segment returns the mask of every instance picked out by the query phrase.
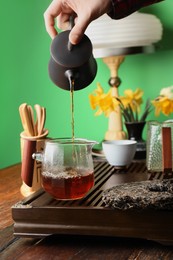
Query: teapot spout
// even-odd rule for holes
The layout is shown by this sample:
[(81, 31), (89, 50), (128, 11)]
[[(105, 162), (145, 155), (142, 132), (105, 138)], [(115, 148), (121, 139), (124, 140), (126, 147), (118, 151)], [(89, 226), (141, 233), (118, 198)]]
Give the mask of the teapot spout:
[(68, 79), (70, 87), (70, 89), (71, 93), (74, 89), (74, 80), (75, 76), (73, 70), (70, 69), (66, 71), (65, 74), (65, 75)]

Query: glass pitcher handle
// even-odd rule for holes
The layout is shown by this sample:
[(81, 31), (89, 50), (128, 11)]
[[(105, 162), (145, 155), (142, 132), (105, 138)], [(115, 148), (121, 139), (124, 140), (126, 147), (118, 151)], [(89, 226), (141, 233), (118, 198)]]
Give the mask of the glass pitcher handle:
[(35, 153), (34, 154), (33, 152), (32, 157), (34, 160), (42, 162), (43, 160), (43, 154), (41, 152), (37, 152)]

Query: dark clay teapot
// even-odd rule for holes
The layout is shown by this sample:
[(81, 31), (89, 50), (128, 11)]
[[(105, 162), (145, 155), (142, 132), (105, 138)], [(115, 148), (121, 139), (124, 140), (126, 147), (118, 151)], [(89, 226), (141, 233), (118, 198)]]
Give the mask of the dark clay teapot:
[(70, 30), (67, 30), (58, 34), (53, 40), (51, 46), (51, 56), (48, 69), (49, 71), (49, 75), (54, 84), (61, 88), (65, 90), (70, 90), (72, 85), (72, 81), (74, 81), (74, 90), (79, 90), (84, 88), (88, 86), (94, 79), (96, 75), (97, 71), (97, 64), (93, 56), (92, 51), (92, 45), (90, 40), (85, 34), (79, 44), (73, 46), (69, 41), (69, 36)]

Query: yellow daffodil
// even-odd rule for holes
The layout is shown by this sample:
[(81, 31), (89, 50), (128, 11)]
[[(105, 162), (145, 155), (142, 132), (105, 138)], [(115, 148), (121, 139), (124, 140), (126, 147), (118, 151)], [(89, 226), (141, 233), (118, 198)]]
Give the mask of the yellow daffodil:
[(160, 92), (160, 96), (158, 96), (155, 100), (151, 101), (155, 108), (155, 115), (158, 116), (161, 112), (165, 115), (167, 116), (173, 112), (173, 86), (169, 86), (171, 87), (163, 88)]
[[(90, 94), (89, 96), (91, 108), (94, 110), (97, 109), (96, 113), (94, 114), (97, 116), (102, 114), (102, 112), (105, 116), (109, 116), (112, 111), (117, 111), (117, 107), (120, 107), (123, 116), (126, 121), (140, 121), (138, 117), (138, 115), (140, 108), (141, 103), (142, 105), (142, 100), (143, 92), (142, 90), (138, 88), (134, 91), (130, 89), (125, 90), (124, 92), (124, 96), (118, 97), (120, 98), (115, 98), (112, 94), (112, 89), (111, 89), (106, 93), (104, 93), (103, 89), (99, 83), (97, 83), (97, 87), (93, 94)], [(142, 116), (141, 115), (141, 120), (145, 120), (145, 119), (150, 112), (150, 104), (148, 101), (146, 104), (145, 110)]]
[(92, 110), (96, 109), (96, 108), (99, 104), (99, 100), (104, 94), (103, 90), (100, 84), (98, 82), (97, 87), (97, 88), (94, 92), (95, 95), (90, 94), (89, 96), (91, 108), (94, 109)]
[(159, 115), (162, 111), (162, 113), (167, 116), (173, 112), (173, 99), (170, 99), (165, 96), (161, 96), (156, 99), (152, 101), (153, 106), (154, 104), (155, 110), (155, 115), (158, 116), (159, 116)]
[(98, 82), (96, 89), (93, 94), (89, 95), (90, 103), (92, 110), (98, 109), (95, 114), (97, 116), (103, 114), (108, 117), (112, 111), (117, 111), (117, 107), (119, 106), (125, 121), (130, 122), (145, 121), (149, 113), (152, 111), (151, 104), (155, 107), (155, 113), (157, 117), (161, 113), (167, 116), (173, 112), (173, 86), (161, 89), (160, 95), (154, 100), (150, 102), (149, 98), (146, 102), (143, 112), (139, 119), (140, 106), (143, 102), (142, 96), (144, 94), (142, 90), (138, 88), (134, 91), (130, 89), (124, 90), (124, 96), (119, 96), (121, 97), (115, 98), (112, 94), (112, 87), (106, 94), (101, 86)]
[(125, 95), (120, 97), (120, 99), (125, 108), (127, 108), (129, 106), (131, 107), (132, 111), (136, 112), (138, 111), (139, 113), (140, 109), (140, 105), (142, 104), (142, 100), (143, 92), (141, 89), (137, 88), (134, 92), (130, 89), (125, 90), (124, 93)]
[(89, 96), (91, 108), (94, 110), (94, 109), (98, 108), (97, 112), (95, 113), (96, 117), (97, 115), (101, 115), (103, 113), (106, 115), (104, 116), (109, 116), (109, 115), (112, 111), (116, 111), (116, 108), (119, 104), (119, 102), (113, 98), (111, 92), (112, 94), (112, 89), (109, 90), (107, 94), (105, 93), (104, 93), (103, 89), (99, 83), (97, 84), (97, 88), (94, 92), (94, 94), (90, 94)]

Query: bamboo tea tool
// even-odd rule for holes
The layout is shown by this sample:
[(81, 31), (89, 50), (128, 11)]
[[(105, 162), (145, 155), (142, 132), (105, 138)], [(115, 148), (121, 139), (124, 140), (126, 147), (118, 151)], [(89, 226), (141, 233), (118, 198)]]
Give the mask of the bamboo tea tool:
[(34, 111), (32, 107), (26, 103), (22, 103), (19, 108), (19, 112), (22, 124), (24, 130), (21, 135), (22, 151), (21, 150), (22, 156), (22, 166), (21, 173), (22, 179), (27, 186), (32, 187), (33, 181), (34, 167), (35, 163), (32, 157), (32, 154), (36, 152), (37, 142), (40, 139), (44, 138), (47, 134), (48, 133), (44, 128), (46, 117), (46, 109), (37, 104), (34, 106), (35, 110), (35, 118), (37, 119), (34, 119)]

